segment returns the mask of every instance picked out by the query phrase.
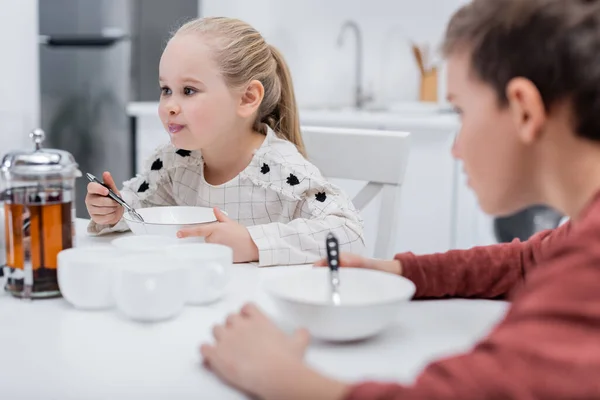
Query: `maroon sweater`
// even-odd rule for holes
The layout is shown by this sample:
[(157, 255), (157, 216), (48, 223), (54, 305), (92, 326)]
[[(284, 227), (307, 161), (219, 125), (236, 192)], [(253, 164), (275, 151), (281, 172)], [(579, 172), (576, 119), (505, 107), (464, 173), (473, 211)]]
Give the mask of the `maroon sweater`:
[(555, 230), (541, 232), (525, 242), (515, 242), (424, 256), (416, 256), (410, 253), (400, 254), (395, 257), (401, 261), (404, 275), (417, 285), (417, 298), (463, 297), (468, 298), (497, 298), (510, 297), (512, 304), (503, 321), (469, 353), (442, 360), (429, 365), (412, 386), (369, 382), (353, 386), (347, 400), (436, 400), (507, 399), (530, 400), (534, 399), (555, 400), (600, 399), (600, 195), (597, 195), (575, 224), (568, 222)]

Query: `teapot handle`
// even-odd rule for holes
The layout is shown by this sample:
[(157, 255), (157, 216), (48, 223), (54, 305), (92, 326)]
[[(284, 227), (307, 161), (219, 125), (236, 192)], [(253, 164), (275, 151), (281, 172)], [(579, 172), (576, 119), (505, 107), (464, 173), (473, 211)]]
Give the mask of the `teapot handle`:
[[(6, 266), (5, 242), (6, 238), (5, 225), (5, 215), (3, 203), (7, 197), (7, 192), (7, 190), (0, 191), (0, 278), (4, 278), (5, 274), (4, 270)], [(5, 284), (4, 279), (0, 279), (0, 292), (5, 291)]]
[[(5, 214), (3, 205), (0, 199), (0, 278), (5, 277), (4, 269), (7, 265), (6, 253), (7, 253), (6, 249)], [(3, 287), (1, 278), (0, 281), (0, 292), (2, 291)]]

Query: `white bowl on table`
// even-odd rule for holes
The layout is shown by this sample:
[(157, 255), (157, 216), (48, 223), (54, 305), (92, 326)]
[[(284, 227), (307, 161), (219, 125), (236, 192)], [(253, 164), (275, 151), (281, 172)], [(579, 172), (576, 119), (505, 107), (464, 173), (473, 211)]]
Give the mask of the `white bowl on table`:
[(416, 289), (414, 284), (409, 280), (400, 276), (373, 270), (353, 268), (343, 268), (339, 269), (340, 283), (339, 291), (341, 303), (335, 306), (331, 300), (329, 268), (313, 268), (309, 270), (294, 271), (265, 281), (263, 286), (270, 295), (282, 316), (296, 328), (306, 328), (314, 338), (330, 341), (349, 341), (365, 339), (380, 333), (396, 320), (402, 304), (413, 298)]
[(172, 237), (176, 237), (177, 232), (182, 229), (201, 225), (216, 222), (216, 218), (212, 208), (204, 207), (169, 206), (159, 207), (141, 208), (135, 210), (144, 218), (144, 223), (135, 219), (126, 211), (123, 217), (131, 231), (137, 235), (156, 235)]

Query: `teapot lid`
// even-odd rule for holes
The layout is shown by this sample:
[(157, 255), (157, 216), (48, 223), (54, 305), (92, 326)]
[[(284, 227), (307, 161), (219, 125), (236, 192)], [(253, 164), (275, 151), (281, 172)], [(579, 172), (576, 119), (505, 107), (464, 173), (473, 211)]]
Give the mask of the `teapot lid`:
[(7, 181), (13, 179), (33, 180), (42, 179), (51, 179), (74, 178), (81, 176), (78, 166), (74, 158), (69, 152), (61, 150), (42, 148), (42, 143), (45, 138), (45, 132), (41, 129), (35, 129), (29, 135), (35, 146), (35, 150), (31, 152), (23, 151), (10, 152), (4, 156), (0, 169), (3, 176)]

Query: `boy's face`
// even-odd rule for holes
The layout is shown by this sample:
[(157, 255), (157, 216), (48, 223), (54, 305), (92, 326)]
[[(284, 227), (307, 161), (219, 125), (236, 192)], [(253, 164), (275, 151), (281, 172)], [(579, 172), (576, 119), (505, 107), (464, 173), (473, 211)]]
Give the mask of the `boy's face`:
[(507, 215), (529, 205), (532, 198), (533, 172), (530, 149), (520, 138), (518, 125), (515, 120), (515, 115), (510, 106), (504, 107), (500, 105), (494, 89), (480, 80), (472, 72), (469, 52), (460, 52), (448, 57), (448, 99), (455, 107), (460, 115), (462, 125), (452, 149), (453, 156), (463, 162), (464, 170), (468, 177), (468, 184), (476, 193), (480, 206), (484, 212), (493, 215)]

